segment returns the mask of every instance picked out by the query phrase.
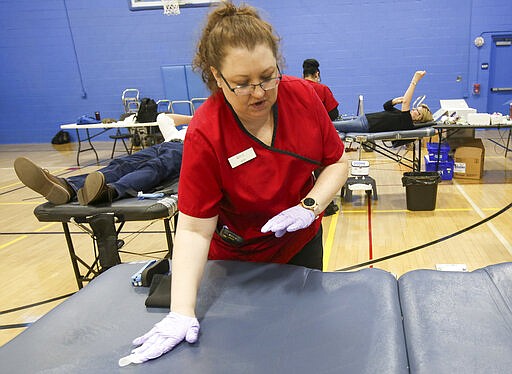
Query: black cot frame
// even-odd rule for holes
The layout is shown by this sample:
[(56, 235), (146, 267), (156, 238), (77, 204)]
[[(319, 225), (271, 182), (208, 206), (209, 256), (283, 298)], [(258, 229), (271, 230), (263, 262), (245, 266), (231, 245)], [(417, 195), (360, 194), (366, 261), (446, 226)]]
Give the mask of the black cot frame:
[[(167, 257), (172, 258), (173, 242), (173, 230), (171, 226), (175, 227), (178, 214), (177, 203), (177, 194), (158, 200), (139, 200), (135, 198), (122, 199), (109, 204), (98, 206), (82, 206), (75, 202), (59, 205), (55, 205), (48, 202), (35, 207), (34, 213), (37, 219), (42, 222), (61, 222), (78, 288), (83, 288), (84, 282), (88, 282), (102, 272), (97, 251), (97, 243), (103, 239), (86, 226), (95, 218), (101, 216), (113, 216), (113, 222), (118, 224), (115, 232), (117, 238), (126, 221), (143, 221), (163, 219), (168, 249)], [(95, 252), (93, 263), (88, 263), (76, 253), (68, 223), (75, 223), (83, 230), (90, 234), (92, 238)], [(124, 243), (118, 239), (118, 250)], [(171, 225), (171, 218), (174, 220)]]

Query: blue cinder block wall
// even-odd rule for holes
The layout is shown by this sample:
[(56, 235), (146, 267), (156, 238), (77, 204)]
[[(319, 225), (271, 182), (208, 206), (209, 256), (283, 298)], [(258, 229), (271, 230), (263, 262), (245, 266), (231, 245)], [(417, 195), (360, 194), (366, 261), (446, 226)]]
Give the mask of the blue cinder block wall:
[[(1, 1), (0, 24), (0, 143), (48, 143), (61, 124), (75, 122), (79, 116), (100, 111), (103, 117), (118, 118), (122, 111), (120, 95), (125, 88), (139, 88), (143, 97), (166, 98), (160, 66), (190, 64), (199, 32), (208, 8), (184, 8), (179, 16), (163, 16), (161, 10), (131, 11), (126, 0), (41, 0)], [(429, 75), (418, 85), (417, 94), (426, 94), (428, 103), (436, 110), (440, 99), (466, 98), (469, 105), (486, 112), (486, 73), (479, 71), (482, 59), (489, 53), (488, 43), (478, 50), (473, 44), (475, 36), (489, 37), (493, 32), (512, 33), (512, 0), (406, 0), (399, 2), (392, 0), (359, 1), (337, 0), (304, 1), (300, 0), (249, 0), (250, 4), (260, 8), (264, 17), (271, 22), (282, 39), (282, 51), (286, 61), (285, 73), (300, 76), (302, 60), (315, 56), (320, 62), (323, 82), (329, 85), (340, 103), (341, 113), (354, 113), (357, 95), (364, 94), (366, 112), (380, 110), (383, 102), (389, 98), (402, 95), (415, 69), (426, 69)], [(482, 83), (482, 93), (474, 96), (471, 91), (473, 83)]]

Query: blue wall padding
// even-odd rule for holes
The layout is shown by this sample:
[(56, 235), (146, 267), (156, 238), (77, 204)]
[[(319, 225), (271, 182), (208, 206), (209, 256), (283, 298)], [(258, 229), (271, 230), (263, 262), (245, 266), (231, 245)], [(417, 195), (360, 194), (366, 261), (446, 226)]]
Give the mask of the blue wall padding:
[[(161, 68), (175, 66), (179, 69), (191, 65), (199, 35), (209, 9), (204, 7), (183, 8), (179, 16), (163, 16), (162, 9), (130, 11), (128, 1), (80, 0), (2, 1), (0, 16), (0, 144), (15, 143), (49, 143), (61, 124), (75, 122), (78, 117), (99, 111), (103, 117), (119, 118), (123, 110), (120, 93), (127, 88), (139, 88), (141, 97), (150, 97), (156, 100), (205, 96), (207, 92), (199, 78), (189, 73), (187, 67), (181, 75)], [(470, 106), (481, 112), (486, 112), (489, 94), (489, 73), (492, 66), (491, 45), (492, 35), (512, 35), (512, 0), (416, 0), (397, 2), (393, 0), (366, 1), (340, 0), (318, 0), (313, 3), (298, 2), (294, 0), (248, 0), (250, 4), (261, 10), (262, 17), (272, 23), (281, 40), (281, 51), (286, 62), (281, 68), (284, 73), (301, 76), (302, 60), (313, 57), (319, 59), (322, 81), (329, 86), (340, 103), (340, 113), (354, 113), (358, 94), (365, 95), (365, 112), (380, 110), (383, 102), (392, 97), (401, 96), (416, 69), (425, 69), (429, 73), (418, 86), (416, 94), (427, 94), (427, 103), (436, 110), (440, 99), (465, 98)], [(481, 49), (474, 46), (473, 40), (481, 34), (487, 42)], [(481, 83), (481, 93), (475, 96), (471, 90), (474, 83)], [(481, 69), (482, 63), (489, 63), (491, 68), (486, 70)], [(189, 83), (183, 88), (183, 78)]]
[(199, 73), (193, 71), (191, 65), (186, 65), (185, 68), (189, 100), (196, 98), (204, 98), (209, 96), (209, 91), (206, 87), (205, 83), (203, 82)]
[(185, 73), (185, 65), (168, 65), (161, 67), (164, 89), (165, 94), (165, 98), (171, 100), (189, 100), (188, 96), (187, 79)]

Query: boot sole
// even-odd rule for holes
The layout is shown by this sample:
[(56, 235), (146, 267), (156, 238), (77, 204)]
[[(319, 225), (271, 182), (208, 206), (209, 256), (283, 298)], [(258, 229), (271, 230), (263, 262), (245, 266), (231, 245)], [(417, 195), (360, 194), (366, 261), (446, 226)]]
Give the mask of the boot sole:
[(84, 185), (81, 189), (77, 191), (77, 197), (80, 205), (88, 205), (96, 200), (99, 196), (102, 190), (102, 187), (105, 183), (105, 179), (103, 174), (99, 172), (93, 172), (88, 175), (85, 181)]
[(22, 183), (34, 191), (42, 195), (50, 202), (56, 205), (64, 204), (70, 201), (71, 196), (69, 192), (63, 187), (50, 180), (44, 171), (30, 160), (24, 157), (20, 157), (15, 160), (14, 165), (14, 169), (18, 177)]

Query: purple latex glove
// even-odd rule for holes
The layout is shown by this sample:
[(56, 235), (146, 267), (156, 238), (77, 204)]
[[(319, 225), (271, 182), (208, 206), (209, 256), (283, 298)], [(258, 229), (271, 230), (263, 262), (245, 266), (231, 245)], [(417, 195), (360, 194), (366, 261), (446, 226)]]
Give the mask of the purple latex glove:
[(141, 363), (159, 357), (172, 349), (185, 339), (188, 343), (194, 343), (197, 341), (200, 327), (198, 320), (195, 318), (181, 315), (177, 313), (171, 312), (162, 320), (158, 323), (146, 334), (133, 340), (133, 345), (142, 345), (134, 349), (130, 355), (132, 363)]
[(306, 228), (312, 224), (315, 219), (315, 215), (313, 211), (304, 208), (300, 205), (297, 205), (283, 211), (269, 220), (261, 229), (262, 234), (270, 231), (274, 232), (276, 237), (282, 237), (287, 232), (291, 232)]

